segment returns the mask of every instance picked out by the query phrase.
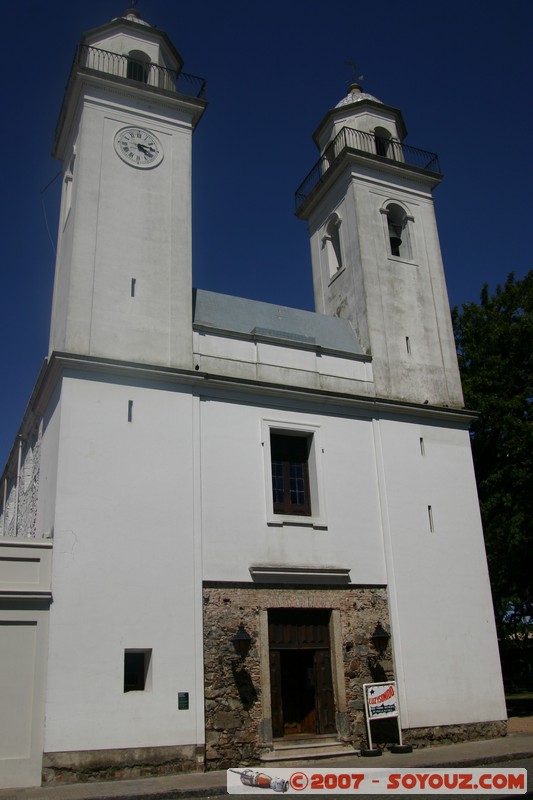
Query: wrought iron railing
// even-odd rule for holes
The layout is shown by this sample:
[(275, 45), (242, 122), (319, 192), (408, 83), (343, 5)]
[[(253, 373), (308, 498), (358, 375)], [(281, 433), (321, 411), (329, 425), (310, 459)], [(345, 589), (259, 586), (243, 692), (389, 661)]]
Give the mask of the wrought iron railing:
[(76, 52), (75, 65), (88, 69), (122, 78), (133, 80), (146, 85), (165, 90), (178, 92), (185, 95), (200, 98), (205, 98), (206, 82), (203, 78), (163, 67), (148, 61), (133, 59), (128, 56), (115, 53), (86, 45), (79, 45)]
[(295, 197), (297, 210), (314, 188), (322, 182), (330, 169), (335, 165), (346, 152), (361, 153), (388, 162), (400, 163), (428, 171), (440, 175), (440, 167), (438, 158), (436, 154), (403, 144), (398, 141), (381, 137), (344, 126), (339, 133), (327, 147), (321, 157), (297, 189)]

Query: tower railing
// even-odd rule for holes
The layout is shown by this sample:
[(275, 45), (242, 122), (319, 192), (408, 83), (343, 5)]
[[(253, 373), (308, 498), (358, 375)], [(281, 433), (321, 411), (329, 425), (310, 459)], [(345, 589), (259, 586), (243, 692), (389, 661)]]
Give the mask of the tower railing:
[(205, 98), (206, 82), (203, 78), (163, 67), (148, 61), (134, 59), (126, 55), (116, 53), (85, 45), (78, 45), (73, 65), (122, 78), (136, 81), (145, 85), (169, 91), (173, 91), (196, 98)]
[(296, 209), (298, 209), (311, 192), (324, 180), (328, 172), (341, 158), (345, 153), (349, 153), (369, 155), (379, 161), (398, 163), (417, 168), (440, 175), (440, 166), (438, 156), (434, 153), (403, 144), (397, 140), (382, 137), (369, 133), (347, 127), (343, 127), (337, 135), (327, 147), (320, 158), (299, 186), (295, 194)]

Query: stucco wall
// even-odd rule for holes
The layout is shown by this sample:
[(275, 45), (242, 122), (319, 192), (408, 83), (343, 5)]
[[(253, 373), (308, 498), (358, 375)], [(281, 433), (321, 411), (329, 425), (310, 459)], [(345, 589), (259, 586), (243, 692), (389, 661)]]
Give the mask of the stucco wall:
[[(103, 375), (100, 379), (65, 377), (62, 389), (55, 516), (53, 582), (54, 599), (50, 622), (50, 649), (45, 752), (194, 744), (203, 741), (203, 693), (201, 685), (201, 620), (195, 613), (196, 587), (200, 587), (193, 536), (192, 397), (163, 385), (113, 382)], [(146, 691), (124, 692), (124, 650), (151, 649), (151, 685)], [(190, 709), (178, 710), (178, 692), (190, 692)], [(131, 423), (128, 419), (129, 401), (133, 402)]]
[[(456, 724), (506, 719), (506, 713), (487, 565), (476, 490), (468, 431), (443, 424), (407, 424), (401, 419), (381, 420), (376, 430), (377, 447), (380, 454), (380, 486), (386, 502), (387, 516), (384, 527), (396, 661), (406, 727)], [(432, 530), (427, 506), (431, 508)]]
[(259, 381), (284, 385), (370, 396), (374, 396), (375, 390), (371, 363), (360, 358), (326, 354), (320, 349), (300, 349), (294, 347), (269, 344), (248, 340), (195, 332), (193, 336), (193, 351), (195, 366), (202, 372), (225, 375), (249, 381)]
[[(201, 423), (201, 453), (203, 564), (204, 580), (250, 581), (250, 566), (266, 564), (343, 567), (349, 569), (352, 583), (382, 584), (386, 582), (372, 425), (370, 417), (344, 418), (338, 413), (325, 414), (322, 406), (304, 406), (291, 409), (248, 402), (238, 403), (231, 397), (205, 395), (200, 403)], [(301, 518), (279, 522), (270, 511), (272, 494), (270, 462), (267, 455), (269, 427), (283, 426), (287, 431), (304, 429), (312, 431), (317, 443), (316, 461), (321, 492), (317, 521)]]

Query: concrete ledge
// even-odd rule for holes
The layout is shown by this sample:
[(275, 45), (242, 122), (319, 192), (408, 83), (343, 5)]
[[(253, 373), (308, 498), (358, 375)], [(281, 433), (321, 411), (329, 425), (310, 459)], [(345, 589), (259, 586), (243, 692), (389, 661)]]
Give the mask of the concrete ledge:
[(113, 749), (82, 751), (51, 752), (43, 754), (43, 768), (42, 777), (44, 785), (132, 779), (154, 776), (160, 776), (186, 772), (202, 772), (204, 767), (204, 746), (191, 744), (159, 747)]
[(403, 739), (406, 744), (410, 744), (416, 747), (428, 747), (434, 745), (445, 745), (463, 742), (485, 740), (493, 738), (503, 737), (507, 736), (507, 720), (439, 726), (415, 728), (406, 729), (402, 731)]

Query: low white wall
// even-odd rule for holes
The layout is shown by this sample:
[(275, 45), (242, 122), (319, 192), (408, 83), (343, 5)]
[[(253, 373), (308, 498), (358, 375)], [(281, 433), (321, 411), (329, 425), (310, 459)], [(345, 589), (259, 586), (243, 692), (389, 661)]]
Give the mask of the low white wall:
[(0, 670), (0, 703), (1, 713), (0, 736), (0, 788), (28, 787), (41, 785), (46, 674), (46, 664), (52, 547), (52, 543), (20, 540), (0, 536)]

